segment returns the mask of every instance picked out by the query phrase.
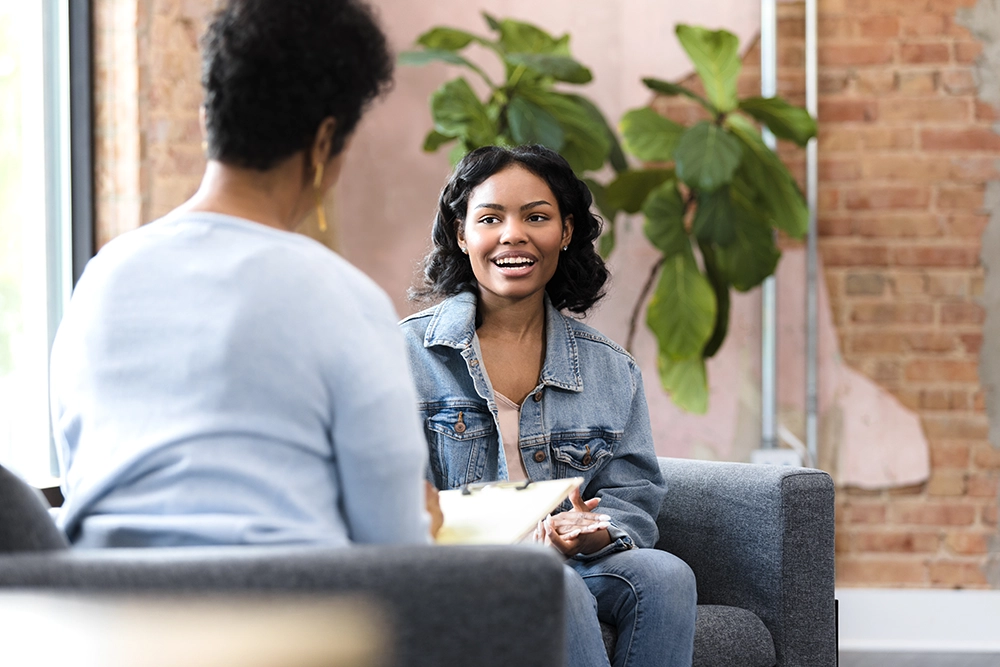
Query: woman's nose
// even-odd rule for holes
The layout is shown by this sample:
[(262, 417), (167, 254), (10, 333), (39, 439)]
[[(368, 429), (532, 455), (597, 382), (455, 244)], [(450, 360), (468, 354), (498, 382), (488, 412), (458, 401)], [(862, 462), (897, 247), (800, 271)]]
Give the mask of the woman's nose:
[(514, 219), (504, 223), (500, 238), (500, 242), (504, 244), (510, 244), (523, 243), (527, 241), (525, 226), (520, 220)]

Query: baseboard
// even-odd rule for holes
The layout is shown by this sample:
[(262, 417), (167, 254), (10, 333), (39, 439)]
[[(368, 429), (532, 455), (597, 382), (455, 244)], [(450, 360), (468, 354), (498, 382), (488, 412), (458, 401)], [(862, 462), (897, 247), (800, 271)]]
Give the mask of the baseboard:
[(932, 590), (839, 588), (836, 592), (839, 603), (839, 645), (841, 651), (954, 652), (1000, 653), (1000, 590)]

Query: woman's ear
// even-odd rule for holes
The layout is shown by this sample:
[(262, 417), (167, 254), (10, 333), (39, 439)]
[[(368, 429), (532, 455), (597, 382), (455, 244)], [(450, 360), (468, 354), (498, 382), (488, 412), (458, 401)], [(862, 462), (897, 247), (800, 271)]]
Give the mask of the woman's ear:
[(314, 140), (309, 155), (310, 166), (314, 168), (318, 165), (326, 165), (332, 156), (331, 153), (332, 149), (334, 132), (336, 125), (336, 121), (332, 116), (324, 119), (320, 124), (314, 137)]
[(564, 247), (569, 245), (572, 238), (574, 226), (572, 221), (574, 220), (572, 215), (567, 215), (563, 220), (563, 233), (561, 245)]

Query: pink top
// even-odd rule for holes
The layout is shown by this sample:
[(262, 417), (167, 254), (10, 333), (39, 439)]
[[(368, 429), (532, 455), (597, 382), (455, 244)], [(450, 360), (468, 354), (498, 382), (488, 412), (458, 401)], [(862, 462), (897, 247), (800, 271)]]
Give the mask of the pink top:
[(519, 428), (520, 406), (498, 392), (494, 392), (496, 399), (500, 433), (507, 463), (509, 481), (520, 481), (528, 479), (521, 456), (519, 448)]

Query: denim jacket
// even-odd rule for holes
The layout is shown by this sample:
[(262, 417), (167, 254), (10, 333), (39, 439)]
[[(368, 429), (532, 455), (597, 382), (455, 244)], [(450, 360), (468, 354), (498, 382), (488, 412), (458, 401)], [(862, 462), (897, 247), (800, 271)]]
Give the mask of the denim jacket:
[[(652, 547), (659, 536), (655, 520), (666, 490), (656, 459), (640, 371), (630, 355), (594, 329), (561, 314), (546, 298), (546, 353), (539, 384), (521, 405), (519, 449), (529, 479), (540, 480), (577, 476), (585, 478), (580, 490), (584, 499), (602, 498), (596, 511), (611, 516), (611, 544), (597, 553), (576, 558), (587, 560), (634, 547)], [(402, 321), (430, 455), (429, 479), (440, 489), (453, 489), (468, 483), (508, 479), (508, 466), (501, 440), (495, 395), (481, 363), (476, 326), (477, 296), (465, 291)], [(567, 500), (559, 510), (571, 508)]]

